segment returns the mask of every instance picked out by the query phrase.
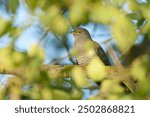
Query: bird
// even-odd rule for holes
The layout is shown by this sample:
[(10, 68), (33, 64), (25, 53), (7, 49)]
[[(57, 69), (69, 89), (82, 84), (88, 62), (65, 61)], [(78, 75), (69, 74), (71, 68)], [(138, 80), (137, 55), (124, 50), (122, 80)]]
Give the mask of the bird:
[(101, 59), (101, 61), (105, 64), (103, 65), (110, 66), (111, 64), (106, 54), (103, 49), (98, 42), (97, 42), (93, 40), (92, 39), (90, 34), (88, 30), (84, 28), (79, 27), (77, 28), (73, 31), (71, 33), (73, 34), (75, 41), (74, 40), (74, 45), (73, 50), (74, 50), (76, 54), (75, 56), (77, 64), (81, 66), (87, 66), (93, 58), (97, 57)]
[[(97, 42), (93, 40), (92, 39), (90, 34), (88, 30), (84, 28), (78, 27), (80, 28), (77, 28), (73, 31), (70, 32), (73, 34), (75, 40), (74, 43), (73, 51), (75, 51), (75, 57), (77, 62), (76, 62), (79, 66), (83, 67), (88, 65), (93, 59), (97, 57), (101, 59), (101, 60), (104, 64), (106, 66), (112, 66), (111, 63), (108, 58), (105, 52), (98, 42)], [(133, 82), (128, 82), (128, 87), (125, 85), (127, 85), (127, 81), (125, 84), (124, 81), (122, 81), (121, 83), (121, 87), (122, 85), (123, 87), (128, 88), (129, 86), (130, 91), (128, 92), (132, 92), (135, 91), (136, 87)], [(100, 86), (101, 84), (101, 82), (99, 81), (95, 83)]]

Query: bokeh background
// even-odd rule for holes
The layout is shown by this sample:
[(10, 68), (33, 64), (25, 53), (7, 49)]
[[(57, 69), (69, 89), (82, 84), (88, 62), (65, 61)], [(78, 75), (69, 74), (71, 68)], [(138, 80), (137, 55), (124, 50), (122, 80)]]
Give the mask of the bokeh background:
[[(150, 4), (150, 0), (0, 0), (0, 74), (0, 99), (149, 99), (150, 87), (150, 57)], [(75, 64), (75, 59), (72, 55), (71, 59), (68, 55), (70, 53), (73, 46), (74, 38), (69, 32), (75, 29), (77, 27), (82, 27), (87, 29), (90, 33), (93, 39), (101, 45), (107, 54), (113, 66), (114, 66), (118, 69), (124, 69), (116, 75), (110, 80), (106, 76), (103, 78), (99, 78), (103, 85), (97, 86), (94, 82), (84, 86), (86, 78), (80, 81), (74, 79), (82, 78), (82, 72), (72, 71), (79, 75), (73, 75), (73, 77), (52, 79), (49, 73), (40, 69), (41, 64), (52, 65), (70, 65)], [(121, 78), (124, 78), (125, 74), (127, 74), (127, 78), (132, 79), (138, 89), (133, 92), (126, 93), (120, 84)], [(7, 70), (14, 70), (23, 68), (22, 75), (18, 76), (10, 73), (6, 73)], [(96, 64), (92, 69), (96, 69), (98, 64)], [(108, 79), (103, 81), (104, 78)]]

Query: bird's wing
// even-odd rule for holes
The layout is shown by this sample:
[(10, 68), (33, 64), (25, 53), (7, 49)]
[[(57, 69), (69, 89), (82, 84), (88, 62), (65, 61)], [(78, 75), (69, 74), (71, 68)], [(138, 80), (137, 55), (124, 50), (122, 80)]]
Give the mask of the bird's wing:
[(97, 42), (93, 41), (94, 45), (94, 49), (95, 49), (97, 55), (98, 55), (105, 65), (110, 66), (111, 64), (108, 58), (103, 49)]

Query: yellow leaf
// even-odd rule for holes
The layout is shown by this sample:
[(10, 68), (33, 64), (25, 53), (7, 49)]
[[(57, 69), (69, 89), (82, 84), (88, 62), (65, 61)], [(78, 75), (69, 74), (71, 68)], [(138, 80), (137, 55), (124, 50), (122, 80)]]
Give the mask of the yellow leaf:
[(101, 60), (97, 57), (96, 57), (92, 59), (86, 68), (89, 79), (90, 78), (95, 81), (100, 81), (105, 78), (106, 74), (105, 69), (105, 67)]
[(70, 97), (67, 92), (61, 90), (55, 89), (53, 91), (53, 99), (57, 99), (58, 101), (58, 99), (63, 100), (61, 99), (65, 100), (69, 100), (70, 98)]
[(75, 0), (73, 4), (70, 9), (69, 20), (70, 18), (71, 23), (74, 25), (76, 25), (82, 22), (84, 22), (88, 19), (86, 18), (87, 8), (88, 0)]
[(43, 59), (45, 54), (44, 53), (43, 49), (41, 48), (37, 45), (36, 44), (32, 44), (28, 51), (28, 55), (32, 57), (38, 57), (42, 59)]
[(80, 67), (77, 66), (73, 68), (71, 74), (72, 72), (72, 75), (73, 79), (77, 86), (81, 87), (85, 87), (89, 86), (89, 84), (86, 78), (88, 77), (85, 75), (85, 71)]
[(136, 32), (136, 30), (134, 26), (131, 22), (123, 13), (121, 15), (121, 12), (116, 11), (115, 15), (114, 13), (115, 17), (114, 22), (111, 26), (112, 32), (112, 34), (117, 43), (118, 46), (123, 53), (127, 52), (127, 51), (134, 43), (137, 37)]

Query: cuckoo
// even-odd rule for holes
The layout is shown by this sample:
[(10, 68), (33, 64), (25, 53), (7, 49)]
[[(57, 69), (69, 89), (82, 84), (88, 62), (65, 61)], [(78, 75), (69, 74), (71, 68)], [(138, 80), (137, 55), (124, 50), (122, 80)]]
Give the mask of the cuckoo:
[[(83, 28), (76, 28), (75, 30), (71, 32), (73, 34), (74, 38), (75, 38), (73, 51), (75, 51), (75, 55), (77, 63), (78, 64), (81, 66), (87, 66), (90, 62), (91, 61), (96, 57), (100, 58), (103, 63), (107, 66), (111, 66), (111, 64), (103, 49), (97, 42), (93, 41), (88, 30), (87, 30)], [(132, 83), (130, 79), (129, 79), (130, 81), (128, 82), (121, 81), (121, 86), (123, 82), (123, 87), (125, 83), (125, 87), (127, 86), (130, 90), (132, 92), (136, 90), (137, 88), (135, 84), (134, 83), (133, 81)], [(99, 85), (100, 85), (100, 82), (95, 82)]]
[(89, 62), (95, 57), (99, 57), (102, 61), (104, 64), (104, 65), (108, 66), (111, 65), (110, 62), (103, 49), (97, 42), (93, 41), (88, 30), (87, 30), (83, 28), (76, 28), (75, 30), (71, 32), (73, 35), (75, 39), (74, 43), (74, 47), (73, 50), (74, 50), (76, 54), (75, 55), (77, 63), (78, 64), (81, 66), (85, 66), (89, 64), (87, 63), (91, 63)]

